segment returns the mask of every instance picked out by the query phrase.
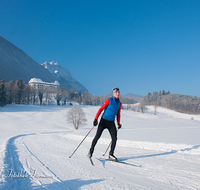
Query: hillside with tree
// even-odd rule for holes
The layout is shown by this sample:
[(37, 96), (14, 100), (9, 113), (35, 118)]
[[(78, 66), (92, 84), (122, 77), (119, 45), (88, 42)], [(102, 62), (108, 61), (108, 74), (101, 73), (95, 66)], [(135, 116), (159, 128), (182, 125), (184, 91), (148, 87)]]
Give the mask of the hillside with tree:
[(163, 91), (156, 92), (150, 93), (150, 92), (144, 97), (145, 103), (146, 105), (150, 105), (159, 106), (167, 108), (180, 112), (192, 114), (200, 114), (200, 98), (195, 96), (182, 95), (176, 94), (172, 94), (168, 91), (167, 93), (164, 89)]

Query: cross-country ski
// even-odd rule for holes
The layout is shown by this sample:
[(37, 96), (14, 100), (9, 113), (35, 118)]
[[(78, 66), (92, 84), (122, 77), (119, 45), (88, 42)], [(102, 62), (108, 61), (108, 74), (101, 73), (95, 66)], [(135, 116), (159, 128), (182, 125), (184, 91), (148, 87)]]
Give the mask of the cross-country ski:
[(90, 162), (93, 166), (95, 166), (93, 162), (92, 158), (89, 158)]
[(118, 160), (120, 159), (115, 160), (111, 160), (108, 158), (109, 159), (101, 158), (99, 159), (102, 160), (113, 162), (119, 163), (131, 166), (138, 167), (142, 167), (142, 165), (138, 165), (130, 163), (123, 161)]

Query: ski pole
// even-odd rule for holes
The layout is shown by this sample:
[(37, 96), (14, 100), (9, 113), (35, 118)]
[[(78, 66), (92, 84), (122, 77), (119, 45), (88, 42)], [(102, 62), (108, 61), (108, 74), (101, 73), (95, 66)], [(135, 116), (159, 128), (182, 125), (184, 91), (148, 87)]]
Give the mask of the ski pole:
[(71, 155), (71, 156), (68, 157), (71, 158), (76, 151), (82, 143), (92, 130), (94, 127), (95, 126), (93, 126), (88, 133), (77, 147)]
[[(112, 141), (111, 141), (104, 154), (102, 155), (105, 156), (105, 154), (106, 154), (108, 150), (111, 145)], [(118, 128), (117, 132), (119, 130)]]

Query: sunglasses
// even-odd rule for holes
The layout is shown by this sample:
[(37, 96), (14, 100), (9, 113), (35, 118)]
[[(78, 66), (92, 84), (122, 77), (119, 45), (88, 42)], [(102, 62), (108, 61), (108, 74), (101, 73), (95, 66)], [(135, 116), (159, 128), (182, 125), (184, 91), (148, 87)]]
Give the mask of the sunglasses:
[(120, 92), (119, 88), (113, 88), (112, 92), (113, 90), (113, 94), (114, 93), (118, 91), (119, 92)]

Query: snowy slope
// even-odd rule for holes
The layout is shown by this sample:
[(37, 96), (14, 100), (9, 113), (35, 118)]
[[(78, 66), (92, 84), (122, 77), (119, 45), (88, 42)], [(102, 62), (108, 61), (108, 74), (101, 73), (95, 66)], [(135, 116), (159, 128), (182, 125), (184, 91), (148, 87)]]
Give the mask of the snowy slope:
[[(156, 107), (156, 115), (168, 117), (180, 118), (185, 119), (191, 119), (200, 121), (200, 115), (186, 114), (178, 112), (176, 112), (176, 111), (161, 107), (157, 106), (159, 107)], [(154, 106), (146, 106), (147, 109), (147, 113), (154, 114), (154, 108), (155, 110)]]
[[(68, 158), (80, 142), (92, 127), (93, 118), (99, 107), (83, 107), (87, 117), (87, 125), (75, 131), (73, 127), (66, 122), (66, 112), (71, 107), (43, 106), (23, 106), (9, 105), (0, 109), (0, 131), (1, 135), (0, 142), (0, 189), (88, 189), (167, 189), (200, 189), (200, 121), (190, 119), (189, 115), (183, 115), (179, 118), (163, 115), (144, 114), (123, 110), (121, 122), (124, 127), (118, 131), (118, 141), (115, 154), (120, 160), (135, 164), (142, 164), (141, 168), (114, 163), (99, 159), (105, 151), (110, 142), (110, 138), (107, 131), (104, 132), (95, 149), (93, 159), (95, 166), (91, 165), (86, 156), (96, 131), (95, 127), (72, 158)], [(174, 111), (168, 110), (169, 115), (174, 115)]]
[(42, 64), (41, 65), (46, 69), (59, 81), (60, 85), (65, 87), (69, 90), (70, 88), (75, 87), (79, 92), (79, 90), (83, 93), (88, 91), (85, 87), (72, 77), (71, 73), (67, 69), (62, 67), (59, 63), (54, 61), (50, 62), (47, 62), (47, 61)]
[(54, 61), (50, 62), (46, 62), (48, 61), (44, 62), (43, 64), (40, 64), (44, 67), (56, 78), (62, 77), (66, 79), (66, 80), (73, 81), (74, 83), (75, 79), (73, 79), (70, 72), (65, 68), (63, 68), (58, 64), (59, 63)]

